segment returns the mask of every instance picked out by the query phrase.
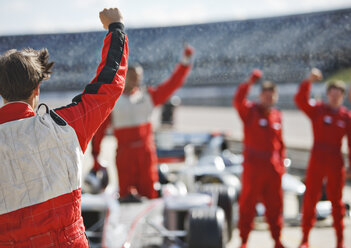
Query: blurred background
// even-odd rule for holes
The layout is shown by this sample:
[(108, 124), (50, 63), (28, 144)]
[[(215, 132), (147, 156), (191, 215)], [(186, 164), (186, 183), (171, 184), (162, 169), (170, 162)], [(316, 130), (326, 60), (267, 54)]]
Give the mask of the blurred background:
[[(101, 42), (106, 32), (102, 30), (97, 12), (106, 7), (119, 7), (124, 15), (126, 29), (130, 42), (130, 63), (140, 63), (145, 69), (144, 81), (145, 85), (156, 85), (168, 76), (180, 58), (185, 43), (192, 45), (196, 50), (193, 70), (184, 87), (176, 93), (181, 97), (183, 105), (221, 106), (231, 106), (232, 95), (237, 85), (247, 77), (253, 68), (260, 68), (264, 73), (264, 79), (271, 80), (279, 84), (280, 96), (278, 107), (285, 109), (295, 108), (291, 97), (296, 91), (297, 84), (304, 78), (312, 67), (318, 67), (323, 71), (326, 81), (334, 77), (350, 82), (351, 50), (349, 44), (351, 33), (351, 0), (314, 0), (304, 1), (252, 0), (243, 2), (226, 0), (214, 1), (178, 1), (174, 2), (155, 0), (145, 2), (136, 0), (102, 1), (95, 0), (51, 1), (38, 0), (30, 2), (23, 0), (6, 1), (1, 0), (0, 21), (0, 53), (12, 48), (21, 49), (27, 47), (40, 48), (47, 47), (56, 65), (51, 80), (42, 85), (42, 92), (50, 92), (49, 99), (57, 98), (61, 100), (66, 95), (70, 97), (81, 90), (93, 77), (100, 58)], [(313, 90), (314, 97), (319, 98), (324, 96), (324, 84), (318, 84)], [(250, 97), (255, 97), (259, 89), (253, 88)], [(61, 91), (60, 95), (51, 93)]]
[[(196, 51), (192, 71), (185, 84), (176, 94), (181, 98), (181, 106), (177, 110), (174, 128), (183, 132), (211, 132), (217, 130), (229, 133), (235, 142), (239, 143), (242, 139), (242, 125), (235, 111), (231, 106), (231, 100), (234, 92), (239, 83), (246, 79), (254, 68), (260, 68), (264, 74), (263, 79), (277, 82), (280, 95), (278, 107), (283, 110), (283, 126), (284, 140), (288, 147), (288, 156), (293, 160), (293, 168), (298, 176), (303, 178), (312, 142), (312, 134), (309, 121), (301, 112), (297, 111), (292, 99), (301, 80), (306, 77), (311, 68), (318, 67), (324, 74), (324, 83), (335, 78), (351, 83), (351, 0), (248, 0), (244, 1), (230, 0), (183, 0), (173, 1), (151, 0), (146, 1), (130, 0), (70, 0), (52, 1), (0, 0), (0, 54), (12, 48), (20, 49), (30, 47), (37, 49), (47, 47), (55, 64), (51, 79), (41, 85), (41, 101), (46, 103), (52, 108), (68, 104), (74, 96), (81, 92), (94, 76), (99, 61), (103, 38), (106, 34), (99, 20), (98, 14), (103, 8), (118, 7), (123, 13), (130, 46), (130, 63), (140, 63), (144, 68), (144, 85), (156, 85), (166, 79), (180, 59), (183, 51), (183, 46), (187, 43), (194, 47)], [(312, 239), (320, 247), (330, 247), (334, 242), (334, 234), (332, 224), (328, 222), (327, 227), (316, 229)], [(112, 137), (107, 137), (103, 143), (102, 158), (108, 162), (112, 177), (116, 176), (114, 165), (114, 153), (116, 145)], [(291, 245), (298, 246), (300, 231), (298, 227), (286, 227), (284, 231), (284, 240)], [(252, 242), (260, 245), (265, 244), (271, 248), (271, 241), (267, 229), (263, 228), (264, 232), (256, 230)], [(314, 84), (312, 96), (317, 99), (325, 98), (325, 83)], [(84, 159), (85, 173), (89, 170), (92, 163), (89, 147)], [(350, 219), (347, 219), (346, 244), (351, 245)], [(348, 181), (344, 195), (347, 201), (351, 201), (351, 187)], [(155, 129), (158, 129), (160, 108), (154, 114), (153, 122)], [(250, 92), (250, 98), (255, 99), (260, 89), (256, 85)], [(239, 240), (237, 236), (230, 247), (237, 247)], [(345, 100), (345, 105), (350, 106), (349, 100)]]

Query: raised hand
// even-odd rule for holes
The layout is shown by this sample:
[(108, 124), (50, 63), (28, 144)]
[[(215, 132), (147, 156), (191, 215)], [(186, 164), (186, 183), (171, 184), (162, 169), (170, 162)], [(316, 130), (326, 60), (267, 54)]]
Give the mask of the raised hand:
[(99, 15), (101, 22), (102, 23), (104, 28), (107, 29), (108, 29), (109, 25), (112, 23), (118, 22), (123, 23), (123, 17), (119, 9), (117, 8), (112, 8), (106, 9), (106, 8), (100, 12)]
[(261, 70), (257, 69), (254, 69), (251, 73), (249, 80), (250, 83), (254, 83), (259, 80), (260, 80), (263, 74)]
[(308, 79), (312, 82), (314, 82), (321, 81), (323, 78), (322, 72), (318, 69), (317, 68), (313, 68), (310, 73)]

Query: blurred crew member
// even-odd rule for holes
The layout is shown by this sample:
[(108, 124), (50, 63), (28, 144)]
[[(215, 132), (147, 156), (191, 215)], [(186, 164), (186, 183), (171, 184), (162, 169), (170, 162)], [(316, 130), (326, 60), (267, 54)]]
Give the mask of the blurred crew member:
[(343, 158), (341, 150), (342, 138), (347, 134), (349, 147), (350, 152), (350, 144), (351, 132), (350, 119), (347, 109), (342, 106), (345, 94), (345, 84), (341, 81), (335, 81), (328, 84), (327, 91), (327, 103), (309, 101), (311, 87), (313, 83), (322, 79), (322, 74), (320, 70), (314, 68), (307, 79), (302, 82), (295, 97), (295, 103), (308, 117), (312, 123), (314, 142), (306, 174), (306, 191), (304, 196), (302, 225), (303, 233), (303, 237), (300, 248), (304, 248), (308, 247), (308, 238), (310, 231), (314, 224), (316, 215), (315, 207), (321, 196), (323, 182), (326, 181), (326, 190), (327, 196), (332, 204), (332, 213), (334, 220), (334, 227), (336, 231), (337, 241), (337, 248), (343, 247), (343, 231), (344, 227), (343, 220), (345, 209), (342, 199), (342, 191), (345, 181), (345, 170)]
[(98, 67), (96, 76), (80, 95), (74, 98), (72, 104), (50, 111), (46, 106), (46, 113), (41, 116), (35, 114), (34, 110), (37, 106), (39, 95), (39, 88), (42, 81), (49, 79), (54, 62), (48, 62), (49, 54), (46, 49), (40, 50), (26, 49), (19, 51), (11, 49), (0, 57), (0, 93), (5, 105), (0, 108), (0, 152), (1, 156), (0, 177), (0, 247), (88, 247), (88, 242), (84, 233), (84, 226), (81, 214), (81, 158), (91, 138), (100, 125), (109, 114), (124, 88), (128, 56), (128, 43), (127, 38), (123, 31), (123, 19), (119, 9), (104, 9), (99, 15), (104, 28), (109, 30), (104, 42), (101, 62)]
[(180, 64), (175, 69), (171, 76), (164, 82), (155, 87), (149, 87), (145, 90), (139, 87), (143, 76), (143, 69), (140, 65), (134, 66), (129, 66), (126, 78), (126, 85), (123, 94), (111, 113), (110, 119), (103, 124), (94, 137), (92, 143), (93, 147), (92, 151), (95, 161), (91, 174), (100, 168), (97, 158), (100, 150), (100, 144), (110, 120), (113, 131), (118, 143), (116, 158), (116, 163), (118, 174), (120, 201), (126, 201), (133, 200), (135, 195), (135, 189), (139, 195), (151, 198), (156, 198), (158, 194), (154, 187), (154, 183), (158, 181), (157, 161), (157, 157), (151, 122), (151, 117), (154, 107), (164, 104), (178, 88), (182, 86), (191, 68), (190, 64), (193, 53), (193, 48), (187, 46), (184, 51), (183, 58)]
[(282, 121), (281, 114), (278, 110), (274, 108), (278, 98), (278, 93), (275, 84), (267, 80), (261, 84), (261, 91), (259, 95), (259, 99), (258, 103), (247, 100), (247, 96), (250, 88), (253, 84), (261, 78), (262, 72), (256, 69), (252, 73), (248, 81), (239, 85), (238, 89), (233, 98), (233, 105), (236, 108), (244, 126), (244, 149), (243, 153), (244, 157), (242, 180), (242, 191), (239, 201), (239, 228), (242, 241), (242, 248), (246, 247), (249, 234), (252, 228), (253, 220), (256, 214), (256, 205), (258, 201), (262, 201), (266, 209), (266, 216), (276, 248), (283, 247), (280, 238), (283, 221), (282, 214), (282, 208), (283, 208), (281, 183), (282, 175), (285, 171), (283, 163), (285, 156), (285, 147), (282, 138)]

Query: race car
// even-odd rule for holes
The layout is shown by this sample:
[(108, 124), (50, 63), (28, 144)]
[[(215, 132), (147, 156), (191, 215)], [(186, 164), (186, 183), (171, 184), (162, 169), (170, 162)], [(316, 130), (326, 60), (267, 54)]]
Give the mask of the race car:
[(82, 214), (90, 247), (180, 247), (199, 247), (219, 248), (224, 247), (231, 238), (233, 227), (233, 216), (232, 207), (236, 197), (236, 191), (223, 185), (205, 184), (192, 191), (188, 191), (184, 183), (180, 181), (170, 182), (163, 181), (160, 186), (160, 198), (151, 200), (144, 198), (132, 198), (122, 201), (118, 200), (118, 190), (106, 182), (108, 178), (105, 169), (95, 174), (89, 173), (85, 178), (82, 197)]
[(190, 247), (198, 248), (202, 247), (217, 248), (224, 248), (228, 239), (228, 228), (226, 220), (226, 214), (222, 208), (217, 205), (216, 200), (217, 195), (211, 193), (215, 190), (203, 188), (202, 192), (194, 193), (182, 193), (180, 189), (173, 185), (163, 185), (163, 192), (164, 196), (157, 199), (150, 200), (145, 198), (138, 201), (129, 201), (119, 202), (117, 198), (117, 192), (111, 193), (109, 189), (97, 194), (84, 193), (82, 196), (82, 214), (90, 247), (114, 247), (129, 248), (134, 247), (138, 248), (145, 247), (177, 247), (181, 248)]
[[(240, 154), (236, 154), (228, 149), (228, 136), (222, 133), (217, 133), (213, 134), (207, 133), (195, 133), (191, 134), (187, 133), (168, 132), (168, 133), (157, 136), (156, 143), (160, 145), (158, 153), (161, 157), (167, 154), (177, 155), (184, 160), (187, 165), (177, 171), (177, 180), (183, 181), (191, 192), (198, 183), (215, 183), (225, 185), (229, 187), (234, 187), (236, 192), (236, 197), (240, 196), (241, 185), (240, 180), (243, 169), (243, 156)], [(302, 180), (296, 176), (290, 174), (289, 172), (292, 162), (288, 157), (284, 162), (287, 171), (282, 178), (282, 187), (284, 194), (294, 196), (297, 203), (296, 211), (293, 215), (285, 216), (288, 223), (295, 224), (299, 223), (301, 216), (301, 210), (303, 198), (306, 188)], [(317, 205), (316, 210), (317, 220), (323, 220), (331, 215), (331, 202), (327, 200), (324, 193)], [(259, 203), (256, 208), (258, 216), (263, 216), (265, 211), (263, 204)], [(197, 160), (193, 159), (188, 159), (186, 150), (191, 150), (196, 154)], [(347, 215), (350, 215), (350, 205), (345, 203)], [(163, 170), (168, 172), (167, 166), (163, 165)], [(182, 147), (184, 148), (183, 155), (181, 154)], [(193, 146), (193, 149), (189, 149), (189, 146)], [(194, 157), (193, 153), (190, 157)], [(174, 157), (172, 160), (176, 160)]]

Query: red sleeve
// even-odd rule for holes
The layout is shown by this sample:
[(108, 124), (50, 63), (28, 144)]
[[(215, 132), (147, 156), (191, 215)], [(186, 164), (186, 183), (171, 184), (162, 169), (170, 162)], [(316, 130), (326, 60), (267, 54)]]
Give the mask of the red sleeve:
[(62, 118), (75, 130), (81, 147), (84, 153), (90, 140), (96, 131), (110, 113), (116, 102), (122, 93), (124, 88), (126, 72), (127, 72), (128, 52), (128, 40), (123, 31), (123, 24), (119, 23), (112, 23), (109, 27), (109, 33), (105, 36), (101, 61), (98, 67), (96, 77), (85, 88), (82, 94), (78, 95), (72, 100), (72, 104), (53, 110)]
[(315, 106), (312, 106), (309, 102), (310, 94), (312, 83), (308, 80), (304, 80), (300, 85), (298, 91), (295, 96), (294, 99), (296, 104), (298, 108), (304, 112), (308, 117), (312, 118), (315, 112)]
[(251, 84), (247, 82), (246, 82), (239, 85), (237, 90), (233, 97), (232, 103), (233, 105), (237, 110), (241, 119), (244, 120), (245, 120), (250, 108), (252, 105), (252, 104), (247, 98), (248, 93), (251, 86)]
[(348, 157), (349, 161), (348, 166), (349, 164), (349, 169), (351, 169), (351, 112), (349, 112), (348, 115), (348, 120), (347, 131), (346, 136), (347, 134), (348, 151)]
[(175, 68), (175, 69), (171, 76), (167, 80), (160, 84), (155, 88), (151, 87), (148, 88), (148, 91), (151, 96), (154, 106), (157, 106), (165, 103), (177, 89), (181, 87), (185, 81), (186, 78), (190, 70), (191, 66), (187, 65), (187, 66), (180, 64)]
[[(282, 161), (283, 162), (286, 157), (286, 149), (285, 144), (283, 140), (283, 125), (281, 128), (280, 137), (279, 137), (281, 145), (280, 154)], [(282, 126), (282, 115), (280, 112), (280, 123)], [(283, 165), (284, 167), (284, 162)]]
[(284, 159), (286, 158), (286, 148), (284, 143), (283, 140), (282, 136), (280, 137), (281, 139), (281, 158)]

